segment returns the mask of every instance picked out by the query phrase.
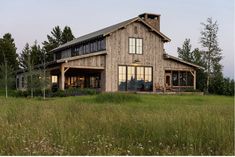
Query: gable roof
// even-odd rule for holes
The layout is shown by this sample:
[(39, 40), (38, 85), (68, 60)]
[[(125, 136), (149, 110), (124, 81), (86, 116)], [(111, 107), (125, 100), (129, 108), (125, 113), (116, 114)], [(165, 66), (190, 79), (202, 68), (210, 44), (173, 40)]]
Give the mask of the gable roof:
[(165, 53), (164, 54), (164, 59), (169, 59), (182, 63), (196, 68), (204, 70), (205, 68), (201, 66), (188, 62), (178, 58)]
[(162, 37), (165, 42), (169, 42), (170, 40), (169, 38), (159, 31), (157, 30), (153, 27), (140, 18), (139, 17), (135, 17), (135, 18), (130, 19), (119, 23), (102, 29), (85, 35), (77, 38), (62, 45), (52, 50), (51, 51), (51, 52), (55, 52), (60, 50), (68, 48), (81, 42), (92, 39), (98, 37), (102, 37), (106, 36), (115, 31), (119, 30), (119, 29), (124, 27), (136, 21), (140, 21), (141, 22), (148, 27), (154, 32), (160, 36)]

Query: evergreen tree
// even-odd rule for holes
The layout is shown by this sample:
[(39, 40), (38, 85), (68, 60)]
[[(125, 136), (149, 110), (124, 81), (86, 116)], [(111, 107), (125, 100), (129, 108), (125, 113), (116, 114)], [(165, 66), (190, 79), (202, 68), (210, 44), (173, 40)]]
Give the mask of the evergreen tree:
[(4, 61), (4, 54), (5, 56), (5, 57), (9, 66), (10, 66), (15, 70), (19, 69), (18, 68), (18, 63), (17, 58), (18, 56), (16, 52), (16, 47), (14, 41), (14, 40), (11, 35), (10, 33), (6, 33), (3, 37), (4, 38), (0, 38), (0, 60), (3, 61)]
[(179, 48), (177, 48), (178, 56), (180, 58), (186, 61), (191, 62), (192, 62), (192, 57), (191, 48), (190, 39), (185, 39), (184, 43), (183, 44), (182, 48), (177, 47)]
[[(216, 84), (216, 80), (219, 86), (220, 83), (222, 78), (223, 78), (222, 73), (222, 67), (220, 64), (220, 62), (222, 58), (221, 51), (223, 51), (219, 48), (218, 39), (217, 32), (218, 34), (218, 26), (217, 21), (213, 22), (212, 18), (208, 18), (207, 21), (207, 23), (202, 23), (203, 29), (201, 32), (201, 38), (200, 42), (201, 42), (203, 48), (205, 49), (203, 55), (204, 60), (206, 64), (205, 69), (206, 67), (207, 76), (206, 89), (207, 93), (209, 91), (209, 87), (211, 87), (215, 88), (214, 85), (210, 85), (210, 81), (213, 80), (213, 84)], [(215, 91), (214, 89), (210, 91)]]
[(45, 41), (41, 44), (43, 44), (43, 48), (45, 49), (47, 54), (47, 59), (45, 60), (49, 61), (53, 60), (53, 55), (49, 52), (53, 49), (65, 43), (74, 39), (74, 37), (72, 33), (71, 28), (67, 26), (63, 29), (63, 31), (62, 32), (59, 26), (56, 26), (56, 28), (55, 26), (51, 32), (51, 35), (47, 35), (47, 41)]
[(67, 26), (66, 25), (62, 33), (62, 41), (61, 39), (62, 43), (68, 43), (66, 42), (70, 41), (74, 39), (74, 37), (72, 33), (71, 28)]
[(20, 67), (24, 69), (28, 69), (29, 65), (28, 66), (29, 62), (28, 63), (30, 55), (31, 54), (29, 45), (30, 44), (26, 43), (24, 49), (23, 49), (21, 54), (20, 55), (19, 59), (20, 63)]

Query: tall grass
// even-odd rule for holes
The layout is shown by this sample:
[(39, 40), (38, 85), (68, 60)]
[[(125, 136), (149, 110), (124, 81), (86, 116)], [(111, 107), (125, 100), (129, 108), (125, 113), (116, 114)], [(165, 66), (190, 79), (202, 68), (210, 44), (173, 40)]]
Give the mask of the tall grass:
[(0, 97), (0, 153), (2, 155), (234, 155), (234, 107), (233, 97), (213, 96), (166, 96), (126, 94), (99, 94), (101, 95), (76, 97), (56, 98), (45, 101), (37, 99), (33, 99), (13, 98), (7, 99)]
[(95, 100), (95, 102), (100, 103), (106, 103), (119, 104), (129, 102), (127, 103), (134, 102), (141, 102), (141, 100), (140, 96), (136, 94), (122, 93), (101, 93), (103, 94), (96, 95)]

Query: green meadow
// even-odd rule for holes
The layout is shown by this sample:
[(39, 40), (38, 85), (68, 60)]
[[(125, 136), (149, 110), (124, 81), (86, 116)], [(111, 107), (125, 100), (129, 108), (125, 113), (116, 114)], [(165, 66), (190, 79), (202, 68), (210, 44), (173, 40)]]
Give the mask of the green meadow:
[(6, 100), (2, 95), (0, 98), (0, 155), (234, 155), (234, 98), (222, 96), (162, 95), (122, 94), (101, 94), (90, 96), (84, 96), (42, 99), (40, 98), (18, 98), (10, 97)]

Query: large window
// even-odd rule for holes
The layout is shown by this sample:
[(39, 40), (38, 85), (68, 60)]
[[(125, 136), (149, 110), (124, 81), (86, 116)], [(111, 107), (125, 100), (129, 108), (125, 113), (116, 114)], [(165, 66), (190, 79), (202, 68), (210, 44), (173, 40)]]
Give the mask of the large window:
[(129, 53), (134, 54), (142, 54), (143, 48), (143, 40), (139, 38), (129, 38)]
[(175, 86), (193, 86), (194, 82), (193, 84), (193, 76), (191, 72), (187, 71), (172, 71), (172, 85)]
[(119, 66), (118, 71), (119, 85), (119, 90), (122, 91), (126, 90), (129, 91), (152, 91), (153, 84), (152, 79), (152, 67), (148, 67), (132, 66)]

